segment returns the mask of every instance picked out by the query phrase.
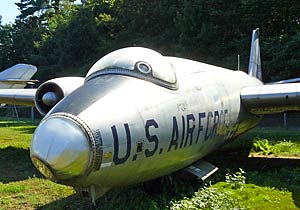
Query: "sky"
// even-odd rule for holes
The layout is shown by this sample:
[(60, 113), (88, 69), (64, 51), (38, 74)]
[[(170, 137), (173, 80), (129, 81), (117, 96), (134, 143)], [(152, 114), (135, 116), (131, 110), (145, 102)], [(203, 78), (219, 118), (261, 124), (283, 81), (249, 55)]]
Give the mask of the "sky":
[[(20, 13), (17, 6), (13, 3), (17, 2), (21, 2), (18, 0), (0, 0), (0, 14), (2, 17), (2, 24), (14, 23), (16, 16), (20, 15)], [(80, 2), (79, 0), (78, 2)]]
[(0, 0), (0, 14), (2, 17), (2, 24), (4, 24), (13, 23), (15, 19), (20, 13), (17, 7), (14, 3), (16, 2), (20, 2), (17, 0)]

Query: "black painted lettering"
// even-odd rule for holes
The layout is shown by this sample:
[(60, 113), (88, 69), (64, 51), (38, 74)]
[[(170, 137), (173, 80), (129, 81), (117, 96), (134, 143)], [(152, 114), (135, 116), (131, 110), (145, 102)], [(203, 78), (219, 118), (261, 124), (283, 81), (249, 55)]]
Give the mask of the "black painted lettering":
[(184, 142), (185, 132), (185, 119), (183, 115), (182, 118), (182, 136), (181, 141), (180, 148), (182, 148)]
[(170, 143), (168, 150), (168, 153), (173, 145), (174, 147), (175, 145), (175, 150), (177, 149), (178, 145), (179, 132), (178, 131), (178, 125), (177, 120), (175, 116), (173, 116), (173, 124), (172, 135)]
[(157, 122), (153, 119), (149, 120), (147, 120), (145, 127), (146, 138), (148, 139), (149, 143), (154, 143), (154, 147), (152, 151), (148, 149), (145, 150), (145, 156), (148, 157), (153, 156), (157, 150), (158, 146), (158, 141), (159, 143), (157, 136), (155, 135), (150, 135), (149, 129), (151, 126), (155, 126), (153, 127), (158, 128), (158, 126)]
[[(186, 118), (187, 118), (187, 130), (185, 142), (184, 147), (186, 147), (188, 139), (190, 139), (190, 145), (192, 145), (193, 135), (193, 131), (194, 133), (195, 126), (194, 121), (195, 123), (195, 118), (193, 114), (188, 114)], [(192, 127), (190, 127), (191, 121), (192, 123)]]
[(209, 129), (210, 125), (210, 118), (213, 118), (213, 116), (212, 112), (208, 112), (207, 117), (207, 122), (205, 134), (205, 140), (204, 138), (205, 141), (208, 140), (211, 134), (211, 129)]
[(219, 121), (222, 126), (226, 125), (225, 124), (224, 117), (224, 112), (222, 109), (220, 112)]
[(126, 155), (124, 157), (120, 158), (119, 157), (119, 142), (117, 130), (115, 125), (111, 127), (112, 132), (114, 141), (114, 151), (113, 160), (116, 165), (120, 164), (124, 164), (122, 163), (126, 162), (130, 155), (131, 145), (131, 137), (129, 127), (127, 123), (123, 125), (125, 126), (124, 127), (126, 132), (127, 145), (126, 150)]
[(200, 132), (203, 131), (203, 126), (201, 122), (201, 119), (206, 117), (206, 116), (205, 112), (201, 112), (203, 113), (199, 113), (199, 123), (197, 136), (195, 144), (196, 143), (197, 145), (200, 136)]
[(226, 108), (224, 111), (224, 125), (227, 127), (229, 123), (227, 120), (227, 117), (228, 111)]
[(214, 138), (216, 136), (218, 124), (219, 124), (219, 113), (220, 112), (216, 111), (214, 113), (214, 121), (213, 128), (211, 134), (211, 138)]

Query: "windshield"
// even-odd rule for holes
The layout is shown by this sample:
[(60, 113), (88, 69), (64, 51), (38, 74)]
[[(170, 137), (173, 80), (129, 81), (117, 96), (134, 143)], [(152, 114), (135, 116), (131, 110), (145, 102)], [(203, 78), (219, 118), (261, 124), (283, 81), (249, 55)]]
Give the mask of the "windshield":
[(112, 74), (125, 75), (134, 77), (146, 80), (165, 87), (172, 89), (177, 89), (176, 81), (177, 82), (175, 73), (174, 68), (170, 62), (163, 56), (155, 51), (146, 48), (138, 47), (130, 47), (114, 51), (105, 56), (95, 63), (89, 71), (86, 76), (86, 81), (90, 80), (98, 76)]
[[(85, 84), (74, 91), (69, 95), (57, 104), (47, 115), (59, 112), (66, 112), (66, 109), (70, 113), (74, 115), (78, 115), (79, 114), (88, 107), (90, 106), (101, 98), (108, 94), (112, 90), (116, 89), (126, 83), (132, 78), (121, 76), (111, 77), (107, 76), (103, 76), (85, 83)], [(80, 98), (80, 100), (77, 99)], [(73, 102), (76, 101), (76, 103)]]

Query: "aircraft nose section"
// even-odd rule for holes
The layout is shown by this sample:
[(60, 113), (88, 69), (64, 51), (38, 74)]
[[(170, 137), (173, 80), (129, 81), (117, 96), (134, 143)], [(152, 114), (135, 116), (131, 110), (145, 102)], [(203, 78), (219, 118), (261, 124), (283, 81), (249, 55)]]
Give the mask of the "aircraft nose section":
[(30, 149), (30, 155), (33, 163), (40, 172), (47, 178), (58, 182), (71, 179), (87, 173), (90, 167), (92, 158), (92, 147), (89, 135), (86, 129), (81, 122), (65, 116), (55, 115), (49, 117), (41, 122), (34, 134)]

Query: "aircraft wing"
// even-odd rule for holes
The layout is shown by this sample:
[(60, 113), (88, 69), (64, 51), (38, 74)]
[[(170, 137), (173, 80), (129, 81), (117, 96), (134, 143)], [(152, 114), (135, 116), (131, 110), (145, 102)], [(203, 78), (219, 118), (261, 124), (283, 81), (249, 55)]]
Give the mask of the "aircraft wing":
[(0, 104), (11, 104), (18, 105), (31, 106), (35, 106), (35, 97), (36, 89), (0, 89)]
[(16, 79), (8, 79), (4, 80), (0, 80), (0, 83), (15, 84), (24, 84), (37, 83), (41, 81), (37, 80), (32, 80)]
[(300, 111), (300, 83), (287, 83), (285, 84), (270, 84), (260, 86), (250, 87), (246, 87), (242, 89), (241, 94), (241, 99), (242, 103), (247, 110), (254, 114), (270, 114), (288, 111)]
[[(243, 105), (247, 110), (253, 114), (261, 115), (264, 114), (270, 114), (288, 111), (300, 111), (300, 83), (296, 83), (300, 81), (300, 78), (295, 78), (293, 79), (289, 79), (252, 87), (246, 87), (242, 88), (240, 95), (241, 101)], [(254, 29), (252, 35), (252, 39), (250, 55), (248, 73), (251, 76), (261, 80), (262, 76), (261, 71), (261, 63), (259, 43), (259, 29)]]
[(60, 77), (62, 78), (57, 78), (49, 80), (40, 85), (37, 89), (7, 89), (9, 88), (1, 89), (0, 87), (0, 104), (11, 104), (27, 106), (35, 106), (41, 115), (44, 115), (61, 100), (83, 84), (85, 79), (82, 77)]
[(267, 84), (280, 84), (295, 83), (300, 82), (300, 78), (292, 78), (294, 79), (290, 79), (278, 81), (269, 83)]
[(36, 73), (37, 69), (35, 66), (27, 64), (17, 64), (1, 72), (0, 73), (0, 88), (3, 89), (13, 88), (16, 89), (24, 88), (28, 83), (34, 83), (39, 81), (34, 80), (30, 80), (32, 76)]

